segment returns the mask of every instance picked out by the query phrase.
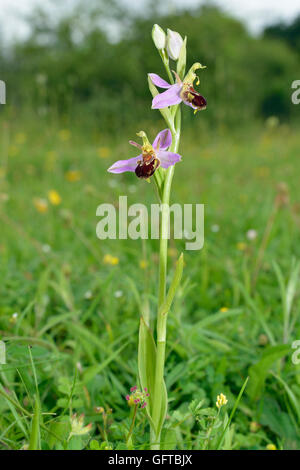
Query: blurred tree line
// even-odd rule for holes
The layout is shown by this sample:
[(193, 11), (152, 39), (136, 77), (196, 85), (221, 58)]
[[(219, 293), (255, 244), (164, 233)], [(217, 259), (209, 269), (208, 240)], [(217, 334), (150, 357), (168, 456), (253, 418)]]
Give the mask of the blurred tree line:
[(273, 38), (277, 39), (282, 40), (288, 44), (292, 48), (293, 48), (296, 53), (300, 54), (300, 15), (290, 24), (278, 23), (271, 26), (265, 28), (264, 35), (267, 38)]
[[(291, 82), (300, 78), (299, 51), (299, 19), (291, 27), (276, 26), (267, 29), (261, 38), (252, 37), (241, 23), (214, 7), (208, 6), (172, 14), (161, 14), (153, 0), (143, 17), (129, 13), (121, 8), (117, 2), (97, 2), (95, 8), (84, 5), (56, 21), (44, 11), (38, 9), (30, 19), (31, 35), (26, 41), (15, 43), (8, 51), (0, 53), (1, 67), (1, 78), (7, 82), (7, 101), (20, 111), (31, 109), (40, 116), (54, 115), (97, 119), (98, 125), (110, 131), (137, 120), (146, 120), (157, 113), (151, 113), (151, 99), (147, 84), (147, 72), (155, 72), (164, 75), (159, 56), (152, 43), (151, 32), (153, 23), (158, 23), (164, 28), (170, 28), (188, 36), (188, 66), (198, 60), (208, 68), (201, 72), (200, 92), (208, 99), (206, 118), (212, 125), (221, 124), (228, 126), (274, 115), (285, 121), (296, 117), (298, 109), (291, 102)], [(119, 34), (116, 40), (111, 40), (113, 28), (117, 25)], [(191, 113), (186, 113), (186, 118), (192, 120)]]

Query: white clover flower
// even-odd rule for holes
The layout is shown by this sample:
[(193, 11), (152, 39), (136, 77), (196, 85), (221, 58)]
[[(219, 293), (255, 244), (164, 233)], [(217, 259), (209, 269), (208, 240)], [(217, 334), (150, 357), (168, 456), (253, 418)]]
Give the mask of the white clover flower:
[(91, 299), (93, 295), (91, 291), (89, 290), (85, 292), (84, 297), (84, 298), (88, 300)]
[(248, 230), (246, 235), (249, 240), (253, 240), (256, 239), (257, 235), (257, 231), (253, 229), (249, 229), (251, 230)]
[(119, 290), (118, 290), (114, 292), (114, 296), (115, 298), (119, 298), (123, 296), (123, 291)]

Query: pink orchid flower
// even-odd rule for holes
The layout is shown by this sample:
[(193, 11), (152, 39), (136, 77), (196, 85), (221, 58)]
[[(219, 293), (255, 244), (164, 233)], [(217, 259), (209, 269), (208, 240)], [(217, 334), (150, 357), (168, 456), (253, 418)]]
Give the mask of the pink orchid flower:
[(155, 96), (152, 102), (152, 109), (161, 109), (169, 106), (176, 105), (182, 102), (187, 105), (193, 108), (195, 112), (206, 109), (207, 102), (205, 98), (196, 91), (193, 87), (194, 80), (197, 79), (197, 84), (201, 83), (200, 82), (194, 71), (200, 68), (205, 68), (201, 64), (197, 63), (193, 65), (182, 82), (180, 78), (175, 72), (173, 72), (176, 78), (176, 83), (172, 85), (167, 82), (158, 75), (150, 72), (149, 76), (153, 84), (158, 87), (167, 89), (166, 91)]
[(143, 139), (143, 146), (133, 141), (129, 141), (130, 144), (140, 149), (142, 153), (136, 157), (125, 160), (120, 160), (114, 163), (107, 171), (113, 173), (134, 172), (140, 178), (147, 179), (152, 176), (159, 166), (166, 169), (170, 166), (174, 165), (181, 160), (181, 156), (179, 154), (171, 152), (167, 150), (170, 146), (172, 142), (172, 136), (169, 129), (162, 130), (164, 131), (159, 132), (151, 145), (144, 131), (139, 132), (137, 135)]

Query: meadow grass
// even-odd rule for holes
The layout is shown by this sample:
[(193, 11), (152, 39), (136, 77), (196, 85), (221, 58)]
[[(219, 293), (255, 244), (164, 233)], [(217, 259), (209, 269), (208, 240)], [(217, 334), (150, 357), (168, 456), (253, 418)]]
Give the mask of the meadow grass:
[[(112, 175), (105, 171), (116, 159), (135, 156), (127, 142), (135, 133), (122, 131), (118, 138), (81, 128), (42, 122), (6, 119), (2, 121), (0, 151), (0, 258), (0, 333), (7, 350), (7, 364), (0, 366), (0, 444), (3, 449), (103, 448), (126, 449), (126, 437), (131, 424), (129, 408), (124, 397), (137, 381), (137, 344), (140, 313), (147, 310), (155, 317), (158, 260), (158, 241), (111, 240), (101, 241), (96, 238), (96, 207), (104, 202), (117, 204), (119, 195), (128, 195), (128, 203), (154, 203), (152, 187), (132, 174)], [(225, 393), (229, 401), (222, 411), (225, 422), (247, 377), (247, 387), (220, 445), (227, 449), (265, 449), (269, 443), (285, 449), (300, 449), (299, 423), (300, 419), (300, 366), (292, 363), (292, 341), (300, 339), (298, 283), (300, 248), (299, 134), (287, 125), (272, 127), (260, 124), (241, 131), (195, 129), (184, 133), (182, 145), (184, 161), (176, 166), (172, 202), (205, 203), (205, 245), (201, 251), (186, 251), (183, 280), (168, 319), (166, 382), (170, 394), (164, 447), (188, 449), (217, 448), (220, 437), (212, 427), (217, 394)], [(130, 446), (136, 449), (150, 448), (146, 417), (141, 411), (137, 416)], [(85, 415), (84, 424), (94, 424), (85, 434), (70, 436), (70, 417), (75, 413)], [(170, 240), (169, 265), (173, 266), (184, 246), (184, 241)]]

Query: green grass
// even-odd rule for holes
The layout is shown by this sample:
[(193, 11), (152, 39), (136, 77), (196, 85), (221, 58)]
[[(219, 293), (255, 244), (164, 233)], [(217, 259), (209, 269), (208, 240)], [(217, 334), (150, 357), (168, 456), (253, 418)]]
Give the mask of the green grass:
[[(125, 397), (130, 387), (137, 383), (137, 353), (139, 318), (142, 310), (150, 308), (152, 321), (155, 315), (158, 260), (158, 241), (109, 240), (101, 241), (96, 238), (96, 208), (102, 202), (117, 203), (119, 195), (128, 195), (129, 202), (156, 202), (152, 185), (139, 180), (133, 174), (111, 175), (105, 169), (117, 159), (135, 155), (127, 142), (138, 128), (114, 137), (77, 127), (61, 133), (64, 126), (30, 120), (21, 122), (2, 118), (0, 149), (0, 277), (0, 338), (6, 341), (7, 364), (0, 366), (0, 444), (3, 449), (38, 448), (126, 448), (126, 438), (131, 424), (130, 413)], [(166, 372), (166, 382), (169, 393), (169, 409), (164, 440), (165, 448), (201, 449), (205, 448), (264, 449), (272, 442), (279, 449), (299, 449), (300, 368), (292, 363), (292, 342), (300, 337), (299, 314), (299, 272), (300, 244), (299, 135), (286, 125), (270, 129), (262, 125), (237, 132), (219, 129), (212, 132), (200, 127), (192, 132), (185, 129), (181, 149), (184, 159), (176, 168), (172, 201), (184, 203), (205, 203), (205, 245), (202, 251), (185, 252), (185, 265), (181, 286), (169, 315)], [(139, 411), (133, 432), (131, 446), (136, 449), (149, 447), (148, 425), (144, 413)], [(91, 432), (70, 437), (70, 416), (85, 413), (84, 424), (93, 423)], [(36, 198), (47, 199), (48, 191), (55, 189), (63, 199), (56, 207), (49, 202), (46, 213), (40, 213), (32, 202)], [(184, 249), (184, 242), (171, 240), (169, 254), (170, 277), (180, 252)], [(215, 401), (219, 393), (227, 395), (228, 403), (216, 417)], [(230, 424), (226, 424), (242, 387), (249, 375), (249, 381)], [(68, 182), (64, 176), (70, 170), (80, 171), (80, 181)], [(114, 266), (103, 263), (106, 254), (118, 257), (119, 263)], [(257, 230), (257, 239), (250, 241), (246, 234), (249, 229)], [(151, 138), (157, 129), (150, 129)]]

